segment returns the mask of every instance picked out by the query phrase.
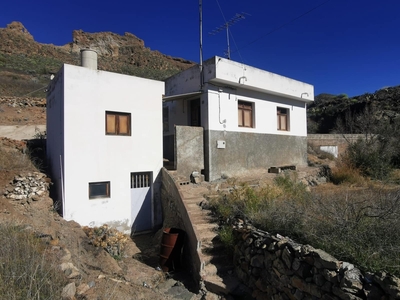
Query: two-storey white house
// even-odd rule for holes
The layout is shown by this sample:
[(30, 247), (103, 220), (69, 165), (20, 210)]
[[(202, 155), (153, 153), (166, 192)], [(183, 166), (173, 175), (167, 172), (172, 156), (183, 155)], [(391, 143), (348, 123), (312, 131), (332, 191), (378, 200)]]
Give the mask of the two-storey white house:
[(76, 221), (82, 225), (98, 226), (106, 223), (123, 231), (143, 232), (152, 229), (162, 223), (159, 189), (160, 183), (160, 170), (163, 164), (162, 149), (162, 96), (165, 90), (163, 82), (97, 70), (97, 53), (88, 50), (82, 52), (83, 56), (82, 67), (64, 64), (48, 88), (47, 97), (47, 154), (50, 170), (55, 187), (55, 200), (62, 206), (62, 214), (65, 219)]
[[(240, 176), (254, 169), (284, 166), (302, 166), (307, 164), (307, 147), (306, 104), (314, 100), (314, 89), (312, 85), (220, 57), (214, 57), (203, 63), (203, 73), (198, 65), (193, 67), (167, 79), (165, 83), (165, 94), (163, 107), (164, 157), (175, 161), (184, 156), (185, 161), (180, 160), (176, 166), (179, 173), (180, 164), (188, 177), (191, 171), (199, 171), (203, 169), (206, 179), (211, 181), (226, 176)], [(197, 149), (189, 148), (194, 137), (185, 131), (186, 136), (181, 136), (177, 129), (179, 125), (203, 128), (202, 149), (196, 144)], [(188, 145), (187, 153), (180, 153), (177, 159), (177, 145)], [(188, 164), (193, 169), (187, 169)]]

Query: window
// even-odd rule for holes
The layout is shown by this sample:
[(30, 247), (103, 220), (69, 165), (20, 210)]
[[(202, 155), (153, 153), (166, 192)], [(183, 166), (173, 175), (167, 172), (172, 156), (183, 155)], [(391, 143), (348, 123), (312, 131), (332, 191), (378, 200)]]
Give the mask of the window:
[(277, 107), (277, 128), (278, 130), (287, 131), (289, 130), (289, 110), (286, 108)]
[(142, 188), (151, 187), (152, 181), (152, 172), (138, 172), (136, 173), (131, 173), (131, 188)]
[(254, 122), (253, 121), (253, 107), (252, 103), (243, 101), (238, 101), (238, 126), (241, 127), (253, 127)]
[(110, 196), (110, 182), (108, 181), (106, 182), (95, 182), (89, 183), (89, 199), (102, 198), (109, 198)]
[(131, 134), (131, 114), (129, 113), (114, 112), (106, 111), (105, 115), (106, 117), (106, 134), (109, 135), (123, 135), (130, 136)]

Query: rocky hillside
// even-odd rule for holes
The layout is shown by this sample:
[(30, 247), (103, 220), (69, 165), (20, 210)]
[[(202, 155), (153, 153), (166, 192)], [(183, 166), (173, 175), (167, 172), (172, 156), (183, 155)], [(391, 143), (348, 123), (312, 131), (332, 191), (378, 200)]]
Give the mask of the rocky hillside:
[(42, 44), (35, 41), (33, 37), (21, 22), (13, 22), (4, 28), (0, 28), (0, 96), (22, 96), (28, 94), (39, 97), (43, 96), (43, 87), (47, 85), (51, 73), (56, 73), (63, 63), (78, 65), (80, 49), (90, 47), (99, 53), (98, 68), (103, 70), (161, 80), (170, 76), (195, 64), (185, 59), (171, 57), (145, 47), (144, 41), (130, 33), (126, 33), (122, 36), (111, 32), (87, 33), (80, 30), (73, 31), (71, 42), (63, 46), (56, 46), (52, 44)]
[(371, 122), (375, 122), (383, 118), (391, 123), (400, 121), (400, 84), (399, 86), (384, 88), (373, 93), (367, 93), (359, 96), (349, 97), (344, 94), (337, 95), (325, 94), (321, 94), (315, 97), (315, 101), (308, 106), (308, 133), (328, 133), (335, 131), (342, 133), (361, 133), (358, 126), (352, 126), (352, 124), (357, 123), (360, 116), (368, 112), (371, 116)]

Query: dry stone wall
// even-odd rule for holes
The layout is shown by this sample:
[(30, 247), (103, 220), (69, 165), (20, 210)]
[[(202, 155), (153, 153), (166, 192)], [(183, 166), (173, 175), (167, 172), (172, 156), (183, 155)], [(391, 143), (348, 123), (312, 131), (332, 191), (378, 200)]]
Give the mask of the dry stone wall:
[(36, 201), (40, 199), (40, 197), (48, 195), (50, 180), (45, 174), (38, 172), (34, 172), (30, 173), (23, 173), (14, 177), (14, 180), (5, 188), (4, 195), (7, 199), (18, 200), (31, 200)]
[(235, 245), (234, 258), (235, 270), (238, 277), (253, 290), (253, 298), (258, 299), (267, 299), (282, 300), (286, 299), (299, 300), (319, 299), (332, 300), (338, 299), (349, 300), (373, 299), (388, 300), (400, 299), (400, 279), (384, 272), (377, 274), (362, 272), (355, 266), (349, 263), (338, 260), (324, 251), (305, 245), (299, 244), (288, 238), (278, 235), (273, 235), (245, 224), (239, 219), (235, 225), (235, 233), (239, 242)]
[(23, 97), (5, 96), (1, 96), (0, 99), (0, 104), (5, 104), (11, 107), (46, 107), (46, 100), (45, 98), (27, 97)]

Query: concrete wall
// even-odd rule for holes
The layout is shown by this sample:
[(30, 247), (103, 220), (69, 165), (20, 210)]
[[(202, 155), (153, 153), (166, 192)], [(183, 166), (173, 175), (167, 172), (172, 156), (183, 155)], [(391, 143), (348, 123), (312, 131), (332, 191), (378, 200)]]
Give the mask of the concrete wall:
[[(344, 154), (349, 144), (355, 142), (359, 139), (364, 139), (366, 135), (360, 134), (309, 134), (307, 137), (308, 145), (314, 148), (321, 149), (319, 150), (330, 149), (327, 147), (337, 147), (337, 156)], [(335, 154), (330, 152), (328, 153)]]
[[(206, 139), (209, 145), (206, 155), (206, 165), (209, 169), (205, 168), (209, 175), (206, 179), (212, 181), (224, 176), (233, 177), (245, 175), (253, 169), (257, 169), (261, 168), (266, 169), (273, 166), (281, 166), (290, 165), (303, 166), (307, 164), (307, 138), (300, 136), (284, 136), (269, 134), (265, 134), (238, 132), (206, 131)], [(217, 141), (224, 141), (226, 146), (223, 148), (217, 148)]]
[[(164, 91), (164, 83), (157, 81), (68, 65), (64, 65), (64, 126), (60, 132), (64, 131), (64, 176), (65, 197), (64, 218), (76, 221), (82, 225), (98, 226), (105, 223), (114, 226), (121, 230), (129, 231), (136, 216), (131, 216), (132, 204), (136, 207), (141, 204), (130, 202), (136, 199), (131, 199), (130, 172), (153, 172), (155, 191), (160, 184), (155, 181), (158, 177), (162, 164), (162, 95)], [(131, 136), (114, 136), (105, 134), (105, 111), (113, 111), (131, 113)], [(101, 182), (110, 181), (112, 195), (108, 198), (88, 199), (88, 182)], [(154, 215), (153, 225), (160, 222), (161, 216)], [(48, 128), (53, 126), (52, 119), (48, 119)], [(49, 145), (55, 140), (49, 137)], [(155, 210), (155, 203), (151, 204)]]
[(192, 223), (188, 214), (188, 210), (183, 201), (183, 197), (179, 191), (174, 180), (164, 167), (162, 170), (162, 186), (161, 190), (162, 198), (162, 203), (164, 219), (163, 228), (177, 228), (185, 231), (186, 236), (183, 255), (185, 266), (190, 272), (197, 290), (201, 287), (199, 286), (201, 279), (200, 275), (201, 267), (201, 262), (199, 254), (200, 240), (199, 236), (196, 233)]
[(229, 84), (236, 86), (241, 86), (247, 89), (256, 90), (270, 94), (280, 95), (286, 98), (291, 98), (309, 102), (314, 100), (314, 89), (312, 85), (296, 80), (250, 66), (224, 58), (218, 57), (213, 57), (205, 62), (206, 67), (205, 74), (205, 82), (211, 81), (217, 83)]
[(189, 181), (190, 175), (194, 171), (201, 172), (204, 168), (204, 148), (203, 127), (177, 126), (175, 128), (176, 134), (175, 133), (176, 142), (175, 151), (176, 155), (175, 162), (175, 168), (178, 174), (186, 177)]

